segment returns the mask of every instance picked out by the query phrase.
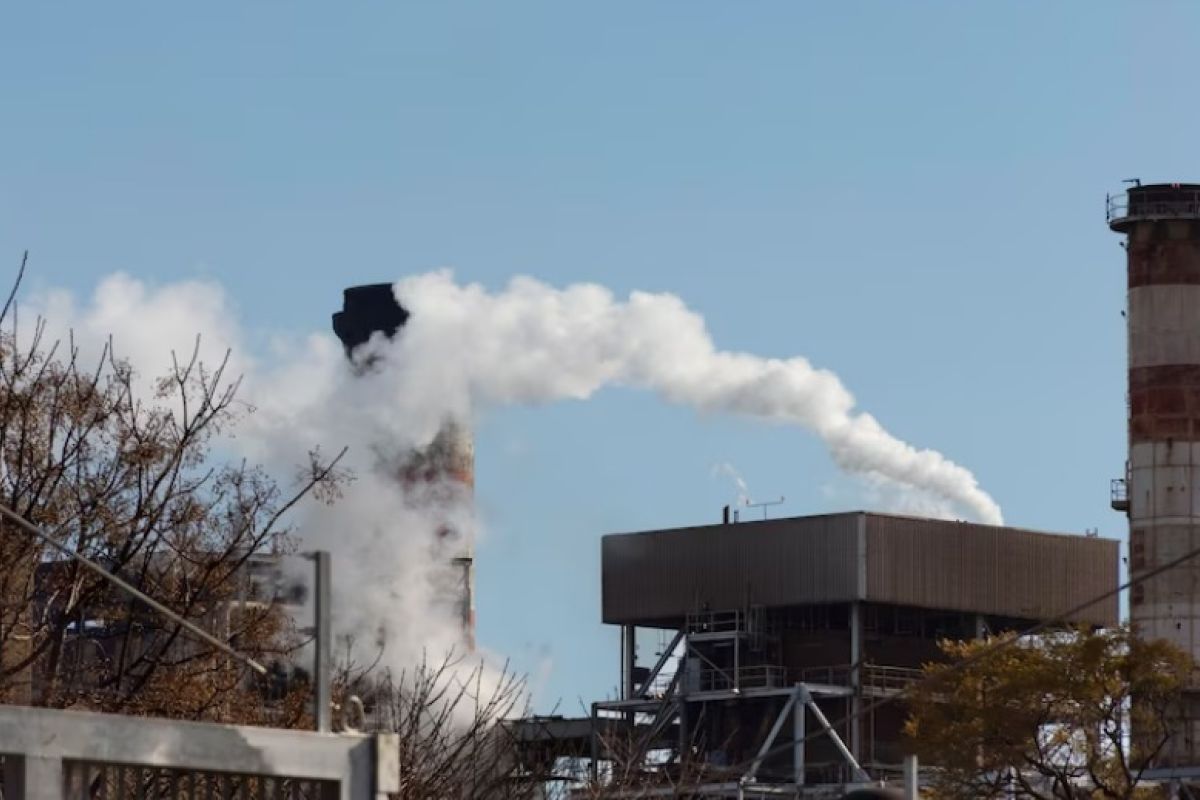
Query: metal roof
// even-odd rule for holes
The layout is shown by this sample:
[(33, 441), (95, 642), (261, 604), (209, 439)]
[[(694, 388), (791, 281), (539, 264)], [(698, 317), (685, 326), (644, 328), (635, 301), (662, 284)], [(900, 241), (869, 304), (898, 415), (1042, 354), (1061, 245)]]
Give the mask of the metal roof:
[[(863, 512), (844, 513), (610, 535), (602, 538), (602, 618), (607, 623), (668, 626), (690, 612), (761, 606), (770, 608), (861, 601), (1037, 620), (1052, 618), (1118, 586), (1119, 541), (962, 522)], [(1070, 617), (1071, 622), (1109, 626), (1119, 620), (1116, 595)]]

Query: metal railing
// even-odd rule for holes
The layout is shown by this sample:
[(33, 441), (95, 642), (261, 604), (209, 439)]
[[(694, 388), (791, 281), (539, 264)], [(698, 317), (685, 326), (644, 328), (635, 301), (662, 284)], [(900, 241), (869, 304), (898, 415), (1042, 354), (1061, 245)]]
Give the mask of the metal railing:
[(662, 668), (653, 680), (638, 688), (638, 694), (647, 697), (660, 698), (665, 696), (669, 693), (675, 682), (676, 675), (679, 671), (683, 662), (683, 653), (669, 655)]
[(742, 633), (755, 634), (761, 632), (762, 624), (761, 608), (752, 608), (747, 611), (739, 610), (707, 611), (689, 613), (685, 620), (685, 630), (690, 634), (729, 633)]
[(795, 676), (798, 681), (804, 683), (847, 687), (851, 685), (852, 667), (847, 664), (842, 665), (833, 665), (810, 667), (799, 670)]
[(864, 665), (863, 670), (863, 685), (869, 688), (884, 690), (904, 690), (921, 679), (923, 675), (922, 669), (902, 667), (873, 665)]
[(787, 669), (781, 666), (771, 665), (744, 666), (737, 671), (737, 680), (735, 684), (734, 670), (702, 669), (691, 673), (690, 679), (685, 685), (688, 692), (710, 692), (765, 688), (781, 688), (787, 686)]
[[(923, 672), (917, 668), (864, 664), (861, 668), (861, 682), (864, 688), (884, 690), (902, 690), (921, 678)], [(853, 682), (853, 665), (843, 664), (807, 668), (800, 670), (797, 677), (800, 682), (807, 683), (850, 687)]]
[(1110, 223), (1115, 219), (1125, 218), (1127, 216), (1128, 202), (1128, 195), (1124, 193), (1113, 195), (1106, 194), (1106, 222)]
[(1140, 192), (1131, 199), (1128, 193), (1106, 195), (1106, 222), (1111, 223), (1122, 220), (1186, 219), (1200, 219), (1200, 191), (1177, 189), (1170, 189), (1159, 192), (1152, 191)]
[(718, 633), (730, 633), (742, 631), (744, 627), (742, 611), (703, 612), (689, 613), (686, 618), (686, 629), (689, 634)]

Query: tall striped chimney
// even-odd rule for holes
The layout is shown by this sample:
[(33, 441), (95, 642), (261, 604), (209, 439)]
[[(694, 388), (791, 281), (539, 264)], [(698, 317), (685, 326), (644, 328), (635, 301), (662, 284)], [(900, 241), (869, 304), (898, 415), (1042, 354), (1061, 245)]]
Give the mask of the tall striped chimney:
[[(1108, 225), (1113, 231), (1124, 234), (1127, 257), (1128, 397), (1128, 458), (1125, 477), (1114, 482), (1111, 505), (1129, 515), (1129, 573), (1133, 579), (1200, 546), (1200, 184), (1137, 184), (1122, 195), (1108, 198)], [(1194, 560), (1133, 586), (1130, 596), (1130, 619), (1137, 634), (1147, 639), (1165, 639), (1200, 659), (1200, 560)], [(1160, 761), (1163, 766), (1200, 765), (1200, 684), (1194, 684), (1184, 697), (1176, 727)]]

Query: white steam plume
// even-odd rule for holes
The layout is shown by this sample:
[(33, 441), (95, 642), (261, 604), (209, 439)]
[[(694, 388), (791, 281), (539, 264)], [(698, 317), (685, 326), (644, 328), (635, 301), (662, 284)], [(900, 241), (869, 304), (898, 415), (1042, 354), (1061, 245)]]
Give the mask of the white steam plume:
[[(245, 374), (242, 396), (258, 408), (238, 430), (233, 445), (281, 475), (288, 475), (314, 444), (331, 451), (350, 446), (349, 466), (358, 476), (333, 508), (310, 503), (298, 525), (304, 548), (323, 547), (334, 554), (335, 629), (370, 645), (382, 634), (387, 646), (385, 663), (399, 668), (460, 643), (457, 612), (438, 601), (449, 555), (436, 533), (448, 520), (461, 531), (474, 528), (473, 510), (465, 505), (431, 514), (405, 496), (402, 486), (376, 468), (378, 459), (428, 444), (448, 417), (468, 422), (487, 407), (586, 398), (608, 384), (645, 388), (669, 402), (705, 412), (730, 413), (811, 430), (825, 443), (838, 466), (910, 507), (929, 508), (990, 523), (1001, 523), (1000, 507), (980, 488), (971, 473), (933, 450), (920, 450), (892, 436), (870, 415), (855, 409), (855, 399), (832, 372), (815, 368), (804, 358), (772, 359), (716, 349), (701, 317), (672, 295), (636, 292), (621, 301), (601, 286), (587, 284), (558, 289), (528, 278), (516, 278), (501, 292), (456, 283), (447, 271), (404, 279), (395, 286), (397, 297), (413, 314), (392, 343), (378, 337), (366, 346), (383, 356), (383, 369), (355, 376), (332, 333), (315, 333), (251, 357), (239, 351), (232, 369)], [(190, 281), (152, 289), (124, 275), (104, 279), (88, 303), (78, 304), (67, 294), (55, 291), (35, 304), (59, 334), (71, 325), (85, 344), (112, 332), (116, 349), (150, 377), (169, 365), (169, 350), (190, 353), (199, 332), (207, 364), (247, 339), (219, 285)]]
[(824, 441), (835, 463), (842, 469), (950, 502), (965, 515), (992, 525), (1003, 522), (999, 507), (969, 471), (932, 450), (915, 448), (891, 435), (868, 413), (856, 411), (854, 398), (833, 372), (813, 367), (805, 358), (774, 359), (716, 349), (701, 317), (672, 295), (635, 292), (621, 302), (603, 287), (586, 283), (559, 290), (530, 278), (515, 278), (502, 293), (490, 293), (478, 284), (458, 285), (447, 271), (403, 279), (395, 286), (399, 301), (414, 312), (403, 334), (391, 345), (397, 368), (390, 374), (404, 391), (393, 396), (409, 414), (422, 414), (420, 395), (430, 392), (454, 402), (453, 413), (466, 418), (477, 406), (538, 403), (562, 399), (584, 399), (608, 384), (650, 389), (669, 402), (705, 412), (729, 413), (809, 429)]

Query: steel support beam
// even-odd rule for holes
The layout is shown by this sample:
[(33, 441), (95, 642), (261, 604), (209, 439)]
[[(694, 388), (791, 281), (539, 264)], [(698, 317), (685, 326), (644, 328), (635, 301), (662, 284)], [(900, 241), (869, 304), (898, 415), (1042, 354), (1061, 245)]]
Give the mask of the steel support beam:
[(594, 702), (591, 707), (590, 753), (590, 774), (592, 785), (598, 784), (599, 772), (598, 768), (600, 757), (600, 734), (598, 728), (598, 706)]
[(851, 689), (849, 732), (851, 753), (856, 761), (862, 759), (863, 701), (863, 631), (861, 602), (850, 603), (849, 616), (850, 638)]
[(806, 708), (803, 702), (803, 696), (799, 695), (800, 702), (794, 703), (793, 712), (793, 764), (794, 782), (797, 787), (803, 786), (805, 782), (806, 764)]
[(636, 661), (636, 626), (629, 624), (620, 626), (621, 638), (621, 699), (631, 699), (634, 695), (634, 679), (633, 674)]
[(918, 760), (915, 755), (910, 755), (905, 757), (903, 764), (903, 780), (904, 796), (905, 800), (919, 800), (919, 769)]
[(660, 655), (657, 661), (649, 673), (640, 693), (644, 695), (647, 689), (657, 678), (685, 635), (682, 629), (677, 632), (668, 645)]
[(829, 737), (835, 747), (850, 766), (856, 778), (860, 781), (866, 782), (870, 779), (857, 760), (837, 733), (811, 696), (806, 694), (805, 702), (815, 718)]
[[(802, 690), (798, 687), (785, 703), (778, 714), (774, 723), (768, 734), (747, 771), (743, 776), (742, 781), (747, 782), (754, 780), (757, 771), (771, 749), (787, 718), (790, 711), (796, 707)], [(799, 713), (803, 713), (802, 706)]]

